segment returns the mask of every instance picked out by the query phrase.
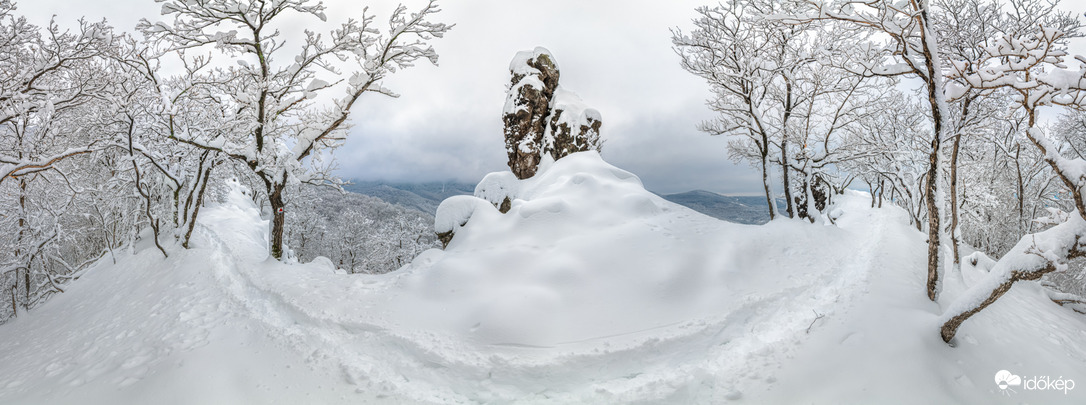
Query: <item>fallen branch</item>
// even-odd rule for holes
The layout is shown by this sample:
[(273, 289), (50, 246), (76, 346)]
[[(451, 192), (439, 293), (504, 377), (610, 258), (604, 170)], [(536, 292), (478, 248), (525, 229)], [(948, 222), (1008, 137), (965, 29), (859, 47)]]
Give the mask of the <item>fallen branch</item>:
[(822, 314), (819, 314), (816, 310), (812, 310), (816, 316), (815, 318), (807, 328), (805, 333), (808, 334), (813, 326), (818, 320), (823, 318), (826, 315)]

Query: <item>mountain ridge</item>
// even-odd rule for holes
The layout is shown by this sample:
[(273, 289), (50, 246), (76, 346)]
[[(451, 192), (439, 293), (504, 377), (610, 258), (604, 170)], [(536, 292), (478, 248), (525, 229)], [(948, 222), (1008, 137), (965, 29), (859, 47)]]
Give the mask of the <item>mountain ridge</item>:
[[(419, 183), (352, 180), (350, 184), (343, 186), (346, 191), (378, 198), (386, 202), (418, 210), (433, 216), (438, 205), (446, 198), (457, 195), (473, 195), (475, 187), (475, 183), (457, 182), (429, 182)], [(653, 192), (667, 200), (687, 207), (705, 215), (730, 222), (745, 224), (764, 224), (770, 220), (766, 209), (764, 196), (731, 196), (700, 189), (685, 192), (666, 194)], [(786, 212), (785, 200), (777, 199), (778, 212)]]

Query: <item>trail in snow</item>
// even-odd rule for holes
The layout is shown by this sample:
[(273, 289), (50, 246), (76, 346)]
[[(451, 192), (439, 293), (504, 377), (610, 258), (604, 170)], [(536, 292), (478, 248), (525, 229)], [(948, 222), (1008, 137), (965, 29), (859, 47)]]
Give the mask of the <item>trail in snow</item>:
[[(103, 263), (34, 313), (0, 328), (0, 376), (0, 403), (607, 403), (881, 403), (905, 401), (931, 403), (1082, 403), (1084, 390), (1065, 394), (1029, 392), (1007, 397), (990, 381), (996, 370), (1078, 377), (1086, 391), (1086, 320), (1050, 302), (1034, 283), (1024, 283), (962, 328), (958, 348), (941, 344), (935, 321), (942, 310), (923, 295), (924, 236), (908, 226), (907, 214), (895, 208), (870, 209), (868, 196), (849, 192), (829, 211), (838, 225), (826, 227), (782, 219), (760, 227), (722, 223), (646, 193), (634, 176), (605, 163), (592, 153), (564, 158), (532, 180), (517, 185), (520, 196), (508, 214), (477, 211), (446, 251), (431, 250), (397, 272), (380, 276), (339, 274), (326, 262), (290, 265), (267, 259), (267, 223), (240, 187), (202, 214), (194, 250), (177, 249), (167, 262), (149, 245), (118, 256), (118, 265)], [(985, 271), (967, 265), (961, 277), (948, 277), (943, 299), (950, 300)]]
[[(885, 247), (868, 242), (858, 254), (840, 257), (818, 251), (835, 252), (864, 241), (879, 241), (878, 234), (850, 235), (828, 226), (809, 233), (810, 225), (784, 222), (761, 228), (722, 223), (673, 206), (674, 212), (650, 218), (640, 225), (676, 240), (676, 245), (703, 244), (743, 258), (746, 270), (762, 272), (761, 277), (743, 277), (717, 291), (723, 296), (706, 298), (717, 313), (704, 313), (646, 327), (541, 344), (476, 339), (471, 328), (460, 331), (443, 328), (420, 328), (418, 322), (395, 317), (417, 309), (438, 310), (442, 305), (418, 306), (410, 288), (421, 270), (406, 270), (383, 282), (331, 273), (265, 262), (264, 245), (246, 242), (260, 239), (235, 234), (256, 218), (255, 209), (244, 215), (220, 211), (207, 217), (222, 244), (224, 283), (237, 301), (248, 307), (248, 312), (300, 347), (319, 347), (320, 356), (337, 359), (347, 379), (367, 391), (375, 390), (420, 401), (445, 400), (456, 402), (523, 400), (578, 402), (590, 398), (627, 402), (641, 400), (718, 402), (742, 397), (744, 391), (770, 389), (776, 379), (775, 374), (800, 343), (817, 314), (831, 320), (843, 300), (865, 282), (864, 274), (874, 252)], [(798, 237), (818, 238), (833, 235), (827, 246), (782, 246), (771, 241), (794, 229), (800, 230)], [(733, 258), (725, 257), (717, 265), (736, 265)], [(504, 254), (503, 249), (487, 246), (488, 251)], [(758, 258), (744, 257), (760, 249)]]

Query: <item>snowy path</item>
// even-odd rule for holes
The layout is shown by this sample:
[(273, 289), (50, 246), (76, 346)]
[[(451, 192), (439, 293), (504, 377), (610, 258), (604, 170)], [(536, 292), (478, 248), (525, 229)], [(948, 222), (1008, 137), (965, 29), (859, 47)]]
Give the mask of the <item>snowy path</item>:
[[(0, 328), (0, 404), (432, 403), (443, 404), (496, 403), (1086, 403), (1086, 318), (1051, 303), (1036, 284), (1024, 283), (961, 328), (958, 347), (943, 345), (936, 332), (939, 307), (924, 297), (924, 240), (899, 209), (870, 209), (868, 196), (844, 195), (831, 211), (838, 226), (817, 226), (788, 219), (757, 227), (723, 223), (669, 203), (644, 191), (634, 176), (589, 156), (565, 159), (525, 188), (509, 213), (477, 212), (445, 251), (430, 250), (399, 271), (385, 275), (341, 275), (327, 262), (288, 265), (267, 259), (267, 226), (248, 197), (235, 189), (224, 203), (205, 209), (193, 250), (174, 249), (167, 261), (145, 241), (131, 253), (118, 252), (116, 266), (106, 259), (58, 297)], [(991, 377), (1003, 368), (1028, 376), (1048, 374), (1080, 379), (1084, 390), (1069, 393), (1023, 392), (1012, 398), (996, 388)], [(944, 292), (944, 304), (964, 289), (959, 277), (950, 276)], [(983, 270), (966, 266), (964, 280), (983, 278)]]
[[(208, 215), (212, 235), (212, 262), (219, 266), (220, 283), (243, 310), (266, 327), (270, 336), (284, 336), (289, 346), (315, 350), (308, 357), (327, 360), (327, 369), (340, 369), (343, 378), (363, 392), (378, 392), (400, 401), (483, 402), (514, 400), (569, 403), (591, 400), (616, 401), (720, 402), (742, 398), (744, 392), (771, 389), (776, 379), (775, 375), (805, 338), (807, 328), (833, 318), (843, 300), (849, 300), (850, 291), (862, 290), (873, 254), (881, 248), (878, 228), (865, 235), (842, 235), (847, 242), (868, 241), (860, 253), (844, 258), (819, 257), (805, 266), (788, 270), (785, 283), (773, 276), (765, 280), (747, 279), (748, 285), (731, 287), (731, 297), (717, 297), (724, 313), (680, 319), (653, 327), (541, 346), (510, 343), (487, 343), (446, 331), (403, 327), (389, 315), (397, 312), (386, 303), (402, 303), (389, 282), (367, 284), (366, 280), (313, 271), (300, 274), (298, 267), (265, 262), (266, 254), (259, 240), (238, 232), (252, 219), (232, 213)], [(737, 231), (749, 235), (758, 228), (707, 221), (698, 214), (682, 211), (659, 220), (672, 229), (690, 229), (690, 233), (718, 245), (734, 239)], [(769, 264), (780, 266), (813, 254), (817, 248), (784, 247), (781, 255), (771, 255)], [(760, 236), (748, 238), (753, 245), (735, 247), (743, 251), (759, 244)], [(825, 317), (811, 326), (817, 312)], [(655, 229), (665, 229), (659, 224), (648, 224)]]

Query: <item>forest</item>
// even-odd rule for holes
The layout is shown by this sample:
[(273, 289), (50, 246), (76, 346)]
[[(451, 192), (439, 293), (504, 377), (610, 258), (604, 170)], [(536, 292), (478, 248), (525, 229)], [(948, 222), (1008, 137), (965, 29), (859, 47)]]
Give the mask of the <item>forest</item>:
[[(769, 173), (779, 170), (788, 216), (816, 219), (828, 200), (849, 186), (870, 189), (872, 207), (888, 201), (907, 210), (916, 229), (928, 234), (927, 297), (937, 302), (943, 279), (960, 271), (963, 245), (1000, 260), (988, 284), (958, 299), (947, 313), (941, 335), (949, 343), (960, 323), (998, 299), (1017, 281), (1041, 279), (1062, 291), (1083, 294), (1084, 274), (1077, 258), (1083, 255), (1086, 211), (1082, 195), (1086, 174), (1082, 152), (1086, 138), (1086, 57), (1068, 55), (1069, 40), (1083, 36), (1080, 16), (1059, 10), (1057, 2), (1043, 0), (829, 1), (733, 1), (700, 8), (691, 32), (673, 31), (673, 40), (684, 69), (705, 79), (715, 95), (707, 104), (719, 117), (701, 124), (702, 132), (730, 136), (730, 158), (749, 163), (761, 171), (768, 209), (774, 215)], [(1082, 304), (1081, 299), (1059, 296), (1055, 301)]]
[[(5, 403), (812, 403), (1082, 403), (1086, 350), (1086, 88), (1086, 15), (1056, 0), (724, 0), (703, 5), (650, 2), (451, 2), (433, 0), (356, 4), (354, 18), (316, 0), (153, 0), (160, 15), (143, 15), (130, 33), (77, 15), (32, 22), (12, 0), (0, 0), (0, 402)], [(723, 195), (703, 189), (663, 195), (651, 176), (685, 186), (686, 177), (741, 184), (747, 195)], [(376, 174), (355, 183), (341, 164), (387, 174), (407, 171), (417, 180), (394, 187)], [(561, 44), (527, 43), (494, 23), (534, 28)], [(645, 22), (657, 22), (659, 43), (616, 45), (613, 41), (654, 32)], [(704, 155), (736, 172), (714, 177), (699, 172)], [(370, 149), (417, 151), (403, 163)], [(435, 78), (457, 84), (455, 98), (432, 86)], [(448, 120), (473, 121), (485, 113), (485, 131)], [(671, 104), (694, 99), (701, 116)], [(666, 122), (682, 121), (694, 138), (672, 130)], [(452, 172), (479, 174), (464, 185)], [(672, 72), (702, 92), (676, 85)]]
[[(436, 241), (423, 216), (377, 201), (340, 201), (320, 189), (342, 190), (343, 181), (332, 175), (334, 150), (348, 133), (350, 108), (364, 94), (396, 97), (394, 90), (380, 86), (385, 77), (420, 61), (436, 63), (437, 55), (428, 44), (452, 26), (430, 21), (439, 8), (433, 0), (417, 11), (401, 6), (382, 22), (367, 14), (341, 23), (329, 33), (291, 32), (302, 45), (286, 47), (284, 16), (301, 15), (325, 21), (324, 5), (302, 0), (259, 2), (163, 2), (162, 11), (168, 22), (141, 21), (135, 33), (122, 33), (103, 22), (80, 20), (76, 29), (64, 29), (54, 21), (38, 27), (19, 14), (15, 2), (0, 0), (0, 211), (0, 280), (7, 303), (0, 312), (1, 320), (32, 308), (63, 288), (92, 264), (149, 237), (165, 258), (175, 246), (188, 249), (202, 205), (221, 199), (224, 182), (234, 180), (249, 185), (271, 220), (272, 256), (284, 260), (329, 255), (351, 272), (387, 272)], [(323, 228), (332, 209), (339, 214), (335, 227)], [(294, 239), (297, 252), (284, 251), (286, 237)]]
[[(135, 33), (119, 32), (104, 22), (80, 21), (76, 30), (28, 23), (11, 0), (0, 0), (0, 241), (0, 285), (7, 301), (0, 320), (28, 311), (63, 289), (90, 265), (149, 237), (163, 256), (190, 246), (202, 205), (222, 199), (227, 180), (247, 184), (270, 223), (270, 254), (283, 262), (325, 256), (349, 272), (388, 272), (437, 244), (426, 218), (390, 205), (344, 200), (333, 152), (349, 136), (351, 108), (362, 96), (398, 96), (382, 80), (417, 63), (436, 63), (438, 57), (430, 43), (454, 27), (433, 19), (440, 10), (435, 0), (416, 11), (400, 5), (384, 20), (367, 13), (323, 34), (304, 29), (293, 44), (285, 39), (286, 16), (303, 15), (326, 22), (323, 5), (304, 0), (248, 1), (161, 1), (164, 21), (142, 20)], [(961, 299), (946, 316), (942, 338), (950, 342), (958, 325), (999, 298), (1017, 281), (1038, 280), (1066, 294), (1053, 300), (1075, 306), (1086, 291), (1082, 263), (1086, 218), (1081, 188), (1086, 184), (1086, 59), (1068, 54), (1070, 41), (1084, 36), (1081, 19), (1047, 0), (910, 0), (896, 1), (734, 0), (696, 9), (693, 29), (672, 29), (672, 42), (682, 68), (704, 80), (714, 96), (706, 104), (717, 116), (698, 127), (704, 133), (728, 137), (730, 159), (751, 164), (761, 175), (768, 214), (823, 223), (834, 196), (851, 187), (870, 191), (872, 208), (892, 203), (908, 211), (913, 227), (927, 234), (927, 297), (938, 301), (943, 280), (959, 271), (963, 259), (997, 261), (990, 283)], [(598, 117), (594, 125), (590, 148), (600, 150)], [(772, 202), (783, 196), (784, 213)]]

